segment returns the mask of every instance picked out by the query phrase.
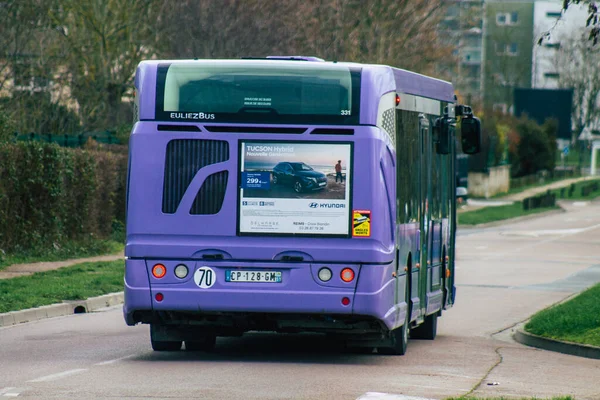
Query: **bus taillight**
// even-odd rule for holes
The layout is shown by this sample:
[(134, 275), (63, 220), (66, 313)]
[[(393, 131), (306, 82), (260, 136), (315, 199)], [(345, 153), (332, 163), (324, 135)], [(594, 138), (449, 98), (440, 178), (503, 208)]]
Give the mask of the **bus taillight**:
[(345, 282), (349, 283), (350, 282), (354, 279), (355, 275), (354, 271), (350, 268), (346, 268), (341, 271), (341, 279)]
[(166, 268), (164, 265), (160, 264), (157, 264), (153, 266), (152, 270), (152, 274), (155, 278), (159, 279), (165, 276), (166, 272)]

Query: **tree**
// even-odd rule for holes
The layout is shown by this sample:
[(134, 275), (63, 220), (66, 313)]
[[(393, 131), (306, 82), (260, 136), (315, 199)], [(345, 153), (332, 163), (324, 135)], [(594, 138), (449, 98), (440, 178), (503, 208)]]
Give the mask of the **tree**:
[(169, 5), (155, 0), (57, 0), (49, 15), (54, 26), (61, 33), (56, 52), (60, 54), (63, 65), (59, 80), (70, 89), (71, 94), (78, 104), (80, 113), (84, 126), (89, 129), (104, 128), (121, 124), (129, 117), (123, 109), (122, 99), (133, 86), (133, 79), (136, 66), (144, 58), (152, 55), (157, 37), (154, 26), (162, 8)]
[(0, 91), (13, 89), (6, 86), (9, 81), (24, 85), (29, 85), (34, 77), (47, 78), (48, 69), (47, 65), (51, 56), (47, 53), (48, 43), (52, 38), (46, 27), (48, 4), (42, 0), (8, 0), (0, 4), (0, 64)]
[(165, 58), (224, 58), (261, 57), (278, 54), (292, 54), (295, 50), (293, 45), (297, 28), (299, 29), (296, 12), (299, 2), (295, 0), (266, 1), (262, 0), (246, 0), (242, 2), (235, 0), (183, 0), (170, 3), (157, 22), (157, 29), (160, 33), (160, 41), (157, 45), (159, 56)]
[(556, 133), (558, 126), (557, 122), (548, 121), (542, 126), (524, 116), (518, 120), (516, 127), (519, 137), (519, 142), (517, 150), (517, 159), (515, 164), (518, 170), (514, 175), (518, 176), (530, 175), (543, 170), (553, 171), (555, 166), (556, 156)]
[[(600, 19), (598, 2), (594, 0), (563, 0), (562, 13), (563, 14), (573, 5), (588, 5), (588, 11), (585, 24), (588, 29), (587, 39), (592, 42), (593, 45), (596, 45), (600, 39)], [(554, 27), (541, 35), (538, 41), (538, 45), (542, 45), (544, 41), (548, 39)]]
[(302, 9), (306, 19), (306, 29), (302, 29), (298, 36), (303, 38), (304, 46), (309, 49), (318, 50), (320, 55), (329, 59), (393, 65), (423, 73), (434, 73), (434, 64), (440, 60), (450, 57), (453, 49), (442, 44), (438, 36), (438, 25), (444, 15), (446, 4), (439, 0), (434, 1), (416, 0), (384, 0), (365, 2), (358, 0), (337, 0), (323, 1), (314, 0), (305, 2)]
[(600, 47), (594, 45), (588, 41), (581, 39), (585, 33), (580, 31), (561, 41), (561, 46), (557, 53), (555, 63), (559, 77), (559, 86), (563, 88), (573, 88), (573, 95), (572, 116), (574, 123), (574, 128), (575, 137), (579, 135), (585, 127), (600, 126), (600, 68)]
[(7, 113), (3, 107), (0, 107), (0, 143), (5, 142), (12, 138), (12, 136), (15, 131), (15, 125), (10, 114)]
[(159, 22), (162, 41), (161, 52), (162, 56), (210, 58), (235, 58), (247, 56), (263, 57), (269, 55), (313, 55), (329, 60), (350, 61), (389, 64), (425, 73), (433, 73), (436, 62), (450, 56), (453, 49), (442, 44), (438, 37), (437, 23), (443, 18), (445, 3), (440, 0), (375, 0), (367, 2), (359, 0), (247, 0), (243, 2), (232, 0), (187, 0), (173, 3)]

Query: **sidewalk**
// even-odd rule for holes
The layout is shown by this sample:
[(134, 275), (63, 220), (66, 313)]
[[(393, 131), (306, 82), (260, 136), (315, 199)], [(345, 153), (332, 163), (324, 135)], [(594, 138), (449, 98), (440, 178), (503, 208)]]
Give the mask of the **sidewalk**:
[(109, 255), (67, 260), (63, 261), (49, 262), (41, 262), (25, 264), (15, 264), (7, 267), (0, 272), (0, 279), (7, 279), (20, 276), (31, 275), (38, 272), (53, 270), (78, 264), (87, 262), (108, 261), (112, 261), (124, 259), (124, 255), (122, 252), (119, 254)]
[(592, 176), (583, 177), (563, 180), (545, 185), (528, 189), (522, 192), (517, 193), (497, 198), (496, 200), (517, 201), (521, 201), (528, 197), (534, 196), (545, 192), (550, 189), (556, 189), (568, 186), (581, 181), (593, 179), (597, 179), (598, 177)]
[(516, 193), (491, 199), (468, 199), (466, 206), (459, 207), (458, 213), (468, 212), (487, 207), (501, 206), (511, 204), (517, 201), (522, 201), (526, 198), (534, 196), (538, 194), (544, 193), (548, 190), (556, 189), (569, 186), (573, 183), (592, 179), (596, 179), (599, 177), (590, 176), (584, 177), (563, 180), (540, 186), (527, 189), (521, 192)]

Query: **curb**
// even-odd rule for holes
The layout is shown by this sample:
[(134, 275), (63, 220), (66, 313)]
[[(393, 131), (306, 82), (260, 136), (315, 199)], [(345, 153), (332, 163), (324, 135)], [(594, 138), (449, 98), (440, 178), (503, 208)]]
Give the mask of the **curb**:
[(50, 318), (69, 315), (79, 313), (86, 313), (95, 311), (104, 308), (122, 304), (124, 300), (124, 292), (119, 292), (91, 298), (83, 300), (65, 301), (61, 303), (23, 310), (4, 313), (0, 314), (0, 327), (3, 327)]
[(473, 225), (464, 225), (458, 224), (458, 228), (464, 229), (466, 230), (471, 229), (475, 229), (492, 227), (504, 225), (523, 221), (537, 218), (566, 212), (566, 210), (561, 207), (560, 209), (551, 210), (543, 212), (512, 218), (481, 224)]
[(596, 359), (600, 359), (600, 347), (561, 341), (559, 340), (550, 339), (528, 333), (518, 328), (513, 336), (514, 340), (522, 344), (533, 347), (565, 354), (587, 358)]

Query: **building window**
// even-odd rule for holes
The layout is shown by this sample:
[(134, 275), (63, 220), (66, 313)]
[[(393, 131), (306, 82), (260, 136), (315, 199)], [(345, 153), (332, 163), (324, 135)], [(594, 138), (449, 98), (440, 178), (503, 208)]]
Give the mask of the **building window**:
[(546, 72), (548, 73), (544, 73), (544, 77), (548, 79), (558, 79), (560, 75), (556, 72)]
[(497, 25), (506, 25), (507, 23), (507, 14), (503, 13), (497, 13), (496, 17), (496, 21)]
[(517, 24), (518, 22), (518, 12), (512, 12), (510, 15), (510, 24), (513, 25)]
[(518, 12), (502, 12), (496, 14), (496, 21), (497, 25), (501, 26), (508, 25), (516, 25), (518, 22)]
[(560, 18), (562, 14), (561, 13), (560, 11), (556, 12), (547, 12), (546, 15), (547, 17), (552, 18)]
[(545, 42), (544, 47), (555, 49), (559, 49), (560, 47), (560, 43), (558, 42), (556, 43), (546, 43)]
[(496, 54), (499, 55), (508, 55), (513, 56), (518, 55), (518, 43), (513, 42), (513, 43), (508, 44), (501, 42), (496, 42), (495, 45)]

